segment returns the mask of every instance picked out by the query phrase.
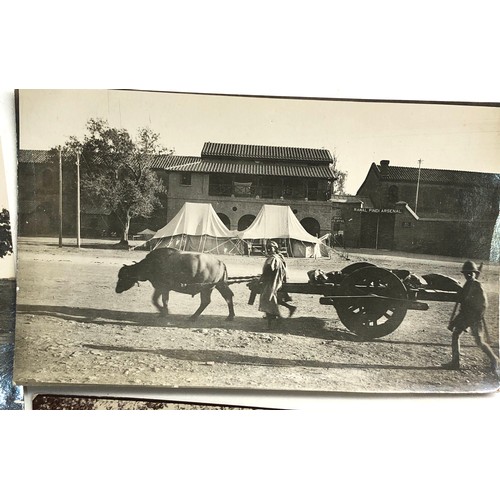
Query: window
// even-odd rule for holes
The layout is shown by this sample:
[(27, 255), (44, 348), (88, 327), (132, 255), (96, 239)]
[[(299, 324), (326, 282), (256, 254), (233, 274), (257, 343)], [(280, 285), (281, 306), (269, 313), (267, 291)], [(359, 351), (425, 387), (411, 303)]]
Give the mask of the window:
[(255, 219), (255, 216), (251, 214), (246, 214), (239, 219), (238, 224), (238, 231), (242, 231), (248, 228), (252, 223)]
[(310, 200), (318, 200), (318, 183), (317, 179), (309, 179), (308, 178), (306, 186), (307, 184), (306, 197)]
[(398, 186), (394, 185), (391, 185), (388, 190), (388, 199), (389, 203), (393, 203), (393, 204), (399, 201), (399, 191)]
[(191, 184), (191, 173), (189, 172), (182, 172), (181, 175), (180, 183), (181, 185), (190, 186)]
[(232, 192), (232, 178), (230, 174), (209, 173), (209, 196), (231, 196)]
[(229, 217), (223, 213), (217, 213), (218, 216), (227, 229), (230, 229), (230, 225), (231, 225)]
[(319, 222), (315, 219), (311, 217), (307, 217), (303, 219), (300, 222), (304, 229), (310, 234), (314, 236), (319, 237), (320, 230), (320, 226)]

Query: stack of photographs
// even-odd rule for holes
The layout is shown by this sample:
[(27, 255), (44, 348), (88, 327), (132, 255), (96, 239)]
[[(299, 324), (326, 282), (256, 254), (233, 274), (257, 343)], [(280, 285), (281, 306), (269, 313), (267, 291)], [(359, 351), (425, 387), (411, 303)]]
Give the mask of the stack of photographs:
[(426, 394), (492, 393), (499, 389), (499, 335), (500, 187), (498, 137), (500, 106), (491, 104), (404, 102), (293, 98), (113, 90), (20, 90), (17, 94), (18, 139), (17, 296), (13, 382), (27, 391), (29, 408), (166, 408), (187, 403), (232, 409), (297, 406), (292, 399), (276, 403), (275, 396)]

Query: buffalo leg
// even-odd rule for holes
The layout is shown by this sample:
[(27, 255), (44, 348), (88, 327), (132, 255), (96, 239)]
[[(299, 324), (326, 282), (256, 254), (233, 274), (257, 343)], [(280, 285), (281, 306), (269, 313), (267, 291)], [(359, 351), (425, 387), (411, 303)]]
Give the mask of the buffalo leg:
[(154, 291), (152, 298), (152, 302), (153, 304), (158, 310), (161, 314), (162, 308), (159, 302), (159, 299), (161, 295), (161, 291), (155, 288)]
[[(168, 308), (169, 290), (160, 290), (155, 288), (152, 299), (153, 304), (158, 310), (161, 315), (168, 315)], [(160, 295), (162, 298), (162, 306), (159, 301)]]
[(168, 290), (163, 290), (162, 295), (162, 299), (163, 307), (162, 314), (165, 315), (165, 316), (169, 314), (168, 306), (169, 298), (169, 294), (170, 290), (166, 289)]
[(200, 305), (193, 315), (189, 318), (192, 320), (196, 320), (200, 314), (204, 311), (211, 301), (212, 288), (205, 288), (201, 290), (200, 295)]
[(222, 296), (225, 300), (228, 306), (229, 314), (226, 319), (230, 321), (235, 317), (233, 299), (234, 294), (226, 282), (221, 282), (216, 285), (217, 289)]

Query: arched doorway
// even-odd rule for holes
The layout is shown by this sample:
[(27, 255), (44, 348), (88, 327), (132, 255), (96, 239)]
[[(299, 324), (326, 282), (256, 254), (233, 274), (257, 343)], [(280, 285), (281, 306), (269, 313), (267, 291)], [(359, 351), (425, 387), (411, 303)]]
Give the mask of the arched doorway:
[(242, 231), (248, 228), (252, 223), (255, 219), (255, 216), (250, 214), (246, 214), (239, 219), (238, 224), (238, 231)]
[(230, 220), (228, 216), (222, 213), (217, 213), (218, 216), (226, 227), (228, 228), (226, 229), (230, 229)]
[(301, 224), (308, 233), (314, 236), (318, 237), (320, 232), (320, 226), (319, 222), (315, 219), (311, 217), (306, 217), (300, 221)]

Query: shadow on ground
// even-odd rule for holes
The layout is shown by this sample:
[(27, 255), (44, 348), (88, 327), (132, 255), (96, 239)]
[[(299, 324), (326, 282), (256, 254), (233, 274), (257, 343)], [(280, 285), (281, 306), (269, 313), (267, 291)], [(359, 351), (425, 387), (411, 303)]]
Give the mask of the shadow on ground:
[[(324, 320), (313, 318), (291, 318), (283, 319), (271, 330), (267, 328), (267, 322), (264, 318), (254, 317), (237, 317), (232, 321), (227, 321), (225, 316), (202, 315), (196, 320), (191, 320), (190, 316), (174, 314), (163, 316), (156, 313), (125, 311), (105, 309), (87, 308), (47, 305), (18, 305), (18, 315), (27, 314), (45, 316), (49, 316), (60, 319), (82, 323), (90, 323), (98, 325), (136, 326), (149, 327), (163, 327), (217, 329), (245, 330), (243, 331), (299, 335), (308, 337), (333, 340), (333, 333), (339, 338), (345, 334), (341, 331), (337, 332), (328, 329)], [(353, 336), (345, 332), (346, 339)]]
[(205, 364), (220, 363), (244, 365), (278, 367), (295, 367), (341, 369), (354, 369), (423, 370), (442, 370), (442, 367), (430, 366), (411, 366), (371, 364), (340, 363), (326, 362), (314, 360), (274, 358), (246, 355), (230, 351), (170, 349), (150, 349), (91, 344), (84, 344), (83, 347), (96, 350), (120, 352), (141, 353), (159, 355), (184, 361), (192, 361)]
[[(227, 321), (225, 316), (203, 315), (193, 322), (189, 316), (172, 314), (168, 316), (162, 316), (156, 313), (127, 311), (47, 305), (18, 305), (18, 314), (27, 314), (52, 317), (73, 322), (102, 325), (188, 328), (241, 330), (249, 332), (299, 336), (332, 341), (359, 342), (367, 342), (357, 337), (346, 329), (336, 327), (331, 320), (327, 321), (319, 318), (304, 317), (282, 318), (271, 330), (267, 326), (267, 321), (260, 317), (237, 317), (232, 321)], [(409, 340), (392, 340), (388, 337), (370, 341), (379, 343), (409, 345), (449, 347), (448, 343), (439, 343), (421, 342)]]

